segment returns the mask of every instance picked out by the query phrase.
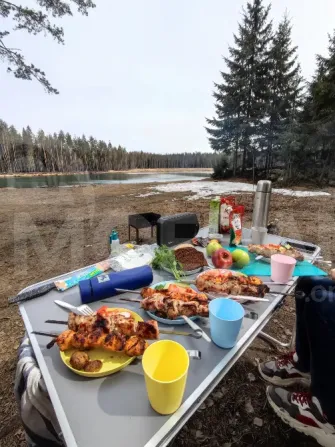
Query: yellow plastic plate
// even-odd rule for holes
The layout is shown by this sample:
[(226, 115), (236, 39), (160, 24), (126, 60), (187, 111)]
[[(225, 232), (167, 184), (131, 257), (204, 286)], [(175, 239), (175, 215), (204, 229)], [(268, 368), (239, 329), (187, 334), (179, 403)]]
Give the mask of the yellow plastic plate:
[[(115, 353), (106, 351), (100, 348), (95, 348), (87, 352), (91, 360), (101, 360), (103, 363), (102, 368), (97, 372), (86, 372), (82, 370), (77, 370), (73, 368), (70, 364), (70, 358), (75, 349), (71, 349), (64, 352), (60, 351), (60, 357), (63, 362), (70, 370), (79, 375), (92, 378), (97, 378), (106, 376), (114, 373), (121, 370), (127, 366), (133, 361), (135, 357), (130, 357), (123, 353)], [(110, 308), (109, 311), (124, 312), (128, 312), (134, 317), (136, 321), (143, 321), (143, 319), (136, 313), (128, 309), (122, 308)]]

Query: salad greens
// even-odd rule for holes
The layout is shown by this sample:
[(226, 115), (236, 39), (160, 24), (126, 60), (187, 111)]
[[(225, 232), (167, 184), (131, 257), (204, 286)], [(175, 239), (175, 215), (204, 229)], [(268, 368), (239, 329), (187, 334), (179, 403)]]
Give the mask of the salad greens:
[(163, 245), (155, 249), (155, 255), (152, 261), (152, 267), (155, 269), (160, 269), (164, 268), (170, 270), (174, 276), (176, 280), (180, 280), (183, 273), (183, 268), (180, 262), (177, 261), (175, 257), (174, 251), (170, 249), (167, 246)]

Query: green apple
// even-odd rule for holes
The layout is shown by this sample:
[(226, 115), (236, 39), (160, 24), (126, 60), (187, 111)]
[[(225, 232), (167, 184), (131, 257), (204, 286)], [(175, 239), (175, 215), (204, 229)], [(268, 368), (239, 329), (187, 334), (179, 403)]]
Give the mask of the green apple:
[(242, 268), (247, 265), (249, 264), (250, 260), (249, 254), (245, 251), (241, 249), (237, 249), (232, 252), (232, 257), (236, 267), (238, 268)]
[(209, 242), (206, 249), (207, 255), (211, 257), (213, 253), (217, 250), (222, 248), (222, 247), (217, 240), (213, 240)]

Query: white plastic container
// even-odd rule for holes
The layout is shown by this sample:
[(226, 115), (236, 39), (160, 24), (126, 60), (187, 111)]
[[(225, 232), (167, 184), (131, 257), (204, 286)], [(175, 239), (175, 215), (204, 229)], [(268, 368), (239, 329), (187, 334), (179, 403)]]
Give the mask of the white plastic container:
[(113, 257), (117, 256), (120, 252), (120, 243), (117, 231), (113, 230), (113, 231), (110, 237), (110, 256)]

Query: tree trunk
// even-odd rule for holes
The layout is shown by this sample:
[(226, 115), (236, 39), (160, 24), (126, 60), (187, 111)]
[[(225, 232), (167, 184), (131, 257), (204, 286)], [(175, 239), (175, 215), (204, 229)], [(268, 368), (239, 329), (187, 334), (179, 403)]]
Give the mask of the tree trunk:
[(236, 138), (235, 145), (234, 155), (233, 160), (233, 175), (235, 178), (237, 169), (238, 155), (238, 148), (239, 142), (238, 138)]

